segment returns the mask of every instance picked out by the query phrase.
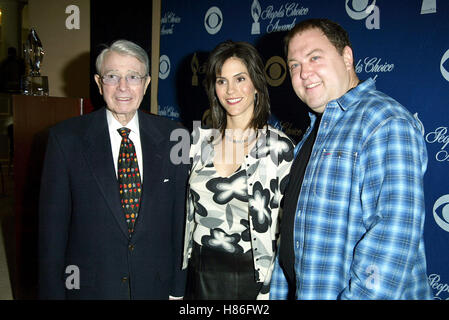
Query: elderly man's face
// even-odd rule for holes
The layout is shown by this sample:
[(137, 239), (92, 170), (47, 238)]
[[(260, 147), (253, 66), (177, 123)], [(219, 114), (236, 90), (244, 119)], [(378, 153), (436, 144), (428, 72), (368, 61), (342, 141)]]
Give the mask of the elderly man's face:
[[(145, 74), (145, 68), (144, 64), (134, 57), (129, 55), (124, 55), (111, 51), (105, 55), (101, 69), (101, 76), (95, 75), (95, 80), (98, 86), (100, 94), (102, 94), (108, 108), (119, 122), (125, 125), (130, 121), (141, 104), (143, 97), (150, 82), (150, 77), (143, 78), (139, 83), (129, 83), (126, 78), (130, 76), (133, 77), (143, 77)], [(101, 80), (100, 76), (105, 77), (120, 77), (118, 84), (109, 84)]]

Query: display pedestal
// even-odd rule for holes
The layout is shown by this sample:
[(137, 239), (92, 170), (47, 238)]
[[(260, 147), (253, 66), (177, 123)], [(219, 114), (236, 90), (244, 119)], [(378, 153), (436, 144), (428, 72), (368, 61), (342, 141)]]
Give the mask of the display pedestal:
[(14, 158), (14, 194), (15, 200), (14, 204), (16, 239), (16, 264), (14, 272), (14, 299), (37, 299), (38, 264), (38, 205), (40, 181), (48, 134), (48, 129), (52, 126), (61, 121), (81, 114), (83, 100), (79, 98), (71, 98), (18, 95), (13, 95), (12, 100), (14, 123), (14, 150), (16, 150)]

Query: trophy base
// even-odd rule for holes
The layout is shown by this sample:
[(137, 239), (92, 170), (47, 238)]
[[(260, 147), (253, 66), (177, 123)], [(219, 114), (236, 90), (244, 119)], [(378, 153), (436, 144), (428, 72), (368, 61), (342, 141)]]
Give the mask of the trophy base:
[(251, 33), (252, 35), (256, 34), (260, 34), (260, 23), (254, 22), (252, 25)]
[(24, 76), (22, 80), (22, 94), (26, 95), (39, 96), (48, 96), (49, 94), (48, 81), (48, 77), (46, 76)]
[(436, 0), (423, 0), (421, 10), (421, 14), (426, 14), (435, 13), (437, 12), (436, 5)]

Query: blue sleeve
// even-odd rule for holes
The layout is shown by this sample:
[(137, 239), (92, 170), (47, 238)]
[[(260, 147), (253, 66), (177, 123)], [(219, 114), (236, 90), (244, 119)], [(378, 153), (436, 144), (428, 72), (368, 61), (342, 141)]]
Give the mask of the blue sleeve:
[(351, 271), (351, 278), (349, 284), (340, 295), (340, 299), (400, 299), (404, 291), (414, 287), (418, 290), (426, 287), (427, 283), (410, 283), (413, 279), (413, 269), (426, 262), (419, 256), (425, 214), (423, 184), (423, 178), (427, 163), (427, 155), (424, 142), (420, 133), (407, 120), (400, 118), (392, 118), (375, 129), (364, 145), (360, 158), (361, 172), (365, 173), (361, 185), (361, 199), (363, 210), (363, 222), (367, 231), (355, 247)]

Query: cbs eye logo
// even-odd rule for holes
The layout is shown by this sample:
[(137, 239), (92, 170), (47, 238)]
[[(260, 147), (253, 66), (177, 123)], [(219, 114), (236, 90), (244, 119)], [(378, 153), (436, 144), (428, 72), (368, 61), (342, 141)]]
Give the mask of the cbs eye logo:
[(209, 8), (205, 15), (204, 22), (205, 27), (208, 33), (212, 35), (218, 33), (220, 30), (222, 26), (223, 22), (223, 16), (221, 10), (217, 7), (213, 7)]
[(265, 66), (265, 76), (267, 81), (270, 86), (275, 87), (280, 86), (283, 82), (284, 81), (287, 74), (287, 67), (285, 61), (281, 57), (277, 56), (272, 56), (267, 62)]
[(169, 76), (171, 67), (170, 60), (168, 56), (166, 55), (161, 55), (160, 59), (159, 68), (159, 78), (161, 79), (165, 79)]
[(447, 232), (449, 232), (449, 194), (445, 195), (444, 195), (437, 200), (434, 205), (433, 210), (433, 215), (436, 222), (441, 228)]
[[(346, 10), (348, 14), (352, 19), (357, 20), (361, 20), (366, 18), (370, 15), (373, 10), (376, 3), (376, 0), (372, 0), (374, 1), (369, 5), (368, 4), (368, 0), (352, 0), (350, 3), (350, 0), (346, 0), (345, 7), (346, 5)], [(352, 8), (347, 4), (351, 4)]]
[(440, 65), (440, 70), (444, 78), (448, 81), (449, 81), (449, 72), (445, 67), (446, 63), (449, 59), (449, 50), (447, 50), (444, 54), (441, 60)]

